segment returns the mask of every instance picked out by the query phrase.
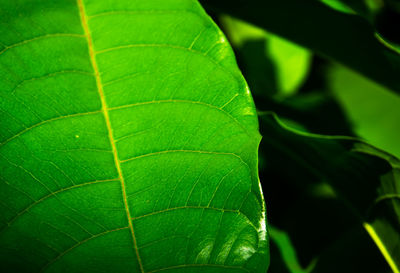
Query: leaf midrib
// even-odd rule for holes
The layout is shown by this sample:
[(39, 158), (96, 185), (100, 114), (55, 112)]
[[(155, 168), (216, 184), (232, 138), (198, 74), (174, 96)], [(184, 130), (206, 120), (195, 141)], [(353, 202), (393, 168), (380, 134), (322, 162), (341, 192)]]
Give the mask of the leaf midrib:
[(81, 22), (88, 45), (90, 60), (93, 68), (96, 81), (96, 84), (102, 106), (101, 111), (103, 113), (107, 127), (108, 135), (112, 149), (115, 165), (118, 173), (118, 177), (121, 183), (121, 187), (124, 205), (131, 235), (133, 240), (133, 244), (140, 268), (141, 272), (145, 272), (142, 264), (137, 245), (137, 242), (132, 222), (129, 208), (127, 199), (125, 183), (121, 168), (121, 166), (114, 138), (113, 136), (111, 124), (108, 111), (109, 111), (105, 97), (100, 75), (96, 59), (95, 52), (86, 14), (84, 5), (82, 0), (77, 0), (77, 3), (80, 16)]

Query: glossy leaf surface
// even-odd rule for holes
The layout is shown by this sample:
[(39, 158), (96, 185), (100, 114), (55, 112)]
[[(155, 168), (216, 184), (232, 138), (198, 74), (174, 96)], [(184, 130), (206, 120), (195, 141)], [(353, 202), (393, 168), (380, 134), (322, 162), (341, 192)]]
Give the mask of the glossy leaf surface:
[(260, 138), (254, 105), (246, 84), (237, 68), (233, 54), (223, 35), (195, 0), (115, 1), (83, 0), (38, 1), (16, 1), (0, 0), (0, 63), (1, 157), (0, 206), (2, 211), (0, 221), (0, 272), (243, 272), (265, 273), (268, 266), (268, 250), (264, 202), (260, 190), (257, 171), (257, 149)]

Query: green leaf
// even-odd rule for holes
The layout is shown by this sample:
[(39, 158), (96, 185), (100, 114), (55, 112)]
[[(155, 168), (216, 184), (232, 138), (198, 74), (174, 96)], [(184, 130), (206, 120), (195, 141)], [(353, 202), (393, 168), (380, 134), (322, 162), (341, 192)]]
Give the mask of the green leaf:
[(321, 181), (326, 181), (333, 190), (335, 195), (341, 198), (351, 208), (382, 254), (393, 271), (398, 273), (400, 268), (400, 160), (370, 145), (355, 138), (317, 135), (299, 131), (290, 128), (280, 121), (275, 115), (268, 113), (261, 113), (261, 121), (263, 136), (263, 147), (274, 160), (269, 161), (270, 168), (278, 168), (275, 162), (285, 162), (284, 174), (289, 179), (296, 181), (304, 187), (309, 183)]
[(314, 265), (314, 262), (309, 265), (307, 269), (303, 269), (298, 260), (297, 256), (296, 251), (287, 233), (274, 227), (270, 225), (269, 228), (270, 236), (272, 244), (276, 245), (277, 249), (278, 249), (283, 261), (287, 268), (287, 271), (291, 273), (306, 273), (311, 272)]
[[(288, 96), (294, 94), (304, 81), (308, 73), (311, 61), (311, 53), (307, 50), (295, 44), (247, 23), (232, 17), (224, 16), (221, 19), (224, 28), (233, 45), (238, 48), (243, 65), (245, 69), (243, 70), (250, 72), (245, 75), (250, 84), (258, 87), (260, 93), (272, 93), (277, 96), (282, 97)], [(255, 41), (260, 41), (262, 56), (256, 55), (257, 51), (247, 45)], [(262, 69), (268, 62), (272, 64), (272, 69)], [(275, 83), (276, 86), (270, 87), (271, 83)], [(263, 72), (257, 74), (257, 69)], [(267, 83), (263, 86), (263, 81)]]
[(375, 35), (379, 42), (380, 42), (387, 48), (398, 54), (400, 54), (400, 45), (387, 40), (378, 33), (375, 34)]
[(355, 14), (354, 10), (346, 4), (346, 3), (339, 0), (320, 0), (321, 2), (335, 10), (345, 13), (351, 14)]
[[(366, 230), (361, 226), (349, 226), (348, 231), (338, 238), (318, 255), (318, 259), (311, 273), (334, 273), (342, 271), (344, 267), (349, 272), (370, 272), (393, 273), (393, 272), (379, 252), (374, 242), (370, 239)], [(342, 219), (335, 219), (336, 221), (340, 221)]]
[(400, 126), (400, 97), (389, 90), (350, 70), (340, 66), (333, 66), (328, 72), (329, 84), (332, 91), (335, 96), (353, 125), (353, 129), (358, 135), (372, 144), (400, 158), (400, 148), (399, 144)]
[(375, 36), (375, 31), (367, 20), (359, 16), (339, 12), (316, 0), (307, 0), (303, 1), (293, 0), (267, 1), (254, 0), (242, 1), (214, 0), (202, 0), (206, 7), (215, 11), (234, 16), (294, 42), (311, 50), (316, 53), (334, 60), (378, 82), (396, 92), (400, 92), (400, 82), (398, 78), (400, 63), (400, 55), (387, 49)]
[(69, 0), (49, 1), (35, 0), (15, 1), (1, 0), (0, 18), (0, 65), (1, 157), (0, 204), (2, 212), (0, 220), (0, 272), (233, 272), (248, 272), (265, 273), (269, 263), (264, 201), (260, 190), (257, 169), (257, 151), (260, 138), (255, 108), (247, 86), (236, 65), (233, 53), (221, 32), (195, 0), (137, 0), (111, 1)]
[(323, 3), (329, 7), (337, 11), (349, 14), (359, 15), (363, 17), (372, 23), (373, 19), (374, 13), (378, 11), (383, 5), (383, 0), (366, 0), (362, 1), (356, 0), (318, 0)]

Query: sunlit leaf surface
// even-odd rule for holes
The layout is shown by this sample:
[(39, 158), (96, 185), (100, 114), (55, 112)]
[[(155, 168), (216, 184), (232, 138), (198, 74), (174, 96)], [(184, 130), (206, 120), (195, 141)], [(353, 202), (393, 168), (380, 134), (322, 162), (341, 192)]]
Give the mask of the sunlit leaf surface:
[(257, 149), (260, 138), (255, 110), (249, 91), (236, 65), (233, 54), (223, 35), (195, 0), (134, 0), (114, 1), (98, 0), (18, 1), (0, 0), (0, 102), (1, 118), (0, 249), (0, 272), (7, 272), (218, 272), (250, 272), (265, 273), (269, 262), (264, 205), (257, 174)]

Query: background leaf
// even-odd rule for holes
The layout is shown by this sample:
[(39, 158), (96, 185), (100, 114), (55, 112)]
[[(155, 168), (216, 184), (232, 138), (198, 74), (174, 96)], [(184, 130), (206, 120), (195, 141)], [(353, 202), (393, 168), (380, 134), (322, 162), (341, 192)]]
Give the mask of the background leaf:
[[(307, 269), (303, 269), (298, 260), (297, 257), (296, 251), (287, 233), (276, 228), (270, 225), (269, 227), (271, 242), (271, 248), (277, 248), (280, 255), (280, 257), (275, 256), (274, 255), (272, 263), (274, 267), (271, 268), (271, 272), (283, 272), (298, 273), (302, 273), (311, 272), (314, 265), (313, 262)], [(284, 261), (280, 264), (279, 263), (280, 259), (280, 258)], [(276, 268), (275, 264), (277, 264), (281, 268)]]
[[(304, 81), (308, 73), (311, 59), (311, 53), (305, 49), (281, 38), (240, 20), (227, 16), (222, 16), (221, 23), (231, 42), (239, 54), (238, 58), (245, 73), (246, 78), (254, 88), (251, 89), (257, 94), (266, 96), (268, 94), (281, 98), (289, 96), (295, 93)], [(267, 64), (270, 64), (270, 69)]]
[[(335, 10), (346, 13), (350, 14), (354, 14), (355, 13), (353, 9), (349, 7), (347, 3), (344, 3), (347, 1), (333, 0), (320, 0), (321, 2)], [(353, 2), (358, 2), (356, 1), (355, 1)], [(360, 3), (362, 3), (361, 0)]]
[(397, 77), (400, 66), (400, 55), (387, 49), (375, 36), (375, 32), (370, 22), (360, 16), (342, 13), (327, 6), (319, 1), (312, 0), (300, 1), (293, 0), (271, 1), (261, 1), (257, 0), (241, 1), (203, 0), (202, 2), (212, 11), (232, 15), (294, 42), (311, 50), (316, 53), (338, 62), (382, 84), (396, 92), (400, 92), (400, 84)]
[(338, 66), (333, 66), (328, 72), (330, 86), (337, 99), (352, 123), (355, 133), (370, 143), (400, 158), (400, 148), (399, 144), (400, 128), (400, 97), (393, 93), (389, 90), (348, 69)]
[[(282, 163), (285, 167), (285, 172), (281, 174), (284, 179), (296, 181), (293, 185), (299, 188), (309, 187), (313, 185), (318, 185), (321, 181), (329, 185), (328, 196), (336, 197), (343, 201), (357, 217), (376, 245), (394, 272), (398, 272), (399, 268), (400, 226), (400, 198), (399, 163), (398, 159), (356, 139), (347, 137), (334, 137), (310, 134), (293, 130), (281, 122), (272, 114), (264, 113), (261, 120), (261, 131), (264, 137), (262, 151), (266, 151), (274, 160), (267, 159), (265, 172), (267, 173), (272, 170), (279, 170)], [(341, 220), (344, 229), (353, 222)], [(317, 229), (312, 236), (324, 236), (324, 233), (318, 233)], [(332, 217), (333, 215), (324, 210), (322, 214)], [(315, 270), (319, 269), (317, 261)], [(274, 191), (270, 188), (269, 193)], [(298, 226), (294, 226), (295, 231)]]

